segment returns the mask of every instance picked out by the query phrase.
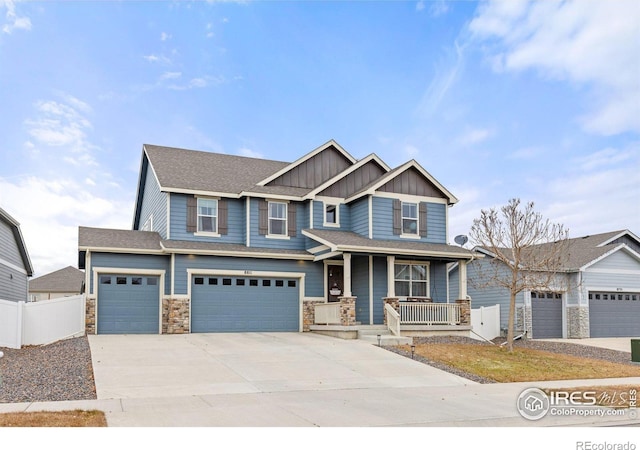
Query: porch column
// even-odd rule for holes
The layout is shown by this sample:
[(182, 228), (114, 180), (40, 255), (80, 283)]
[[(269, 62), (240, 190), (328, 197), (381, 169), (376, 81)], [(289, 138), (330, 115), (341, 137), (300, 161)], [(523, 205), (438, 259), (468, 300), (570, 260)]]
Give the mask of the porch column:
[(395, 297), (395, 256), (387, 256), (387, 286), (388, 284), (387, 298), (391, 298)]
[(458, 262), (459, 266), (459, 292), (458, 299), (467, 299), (467, 260), (461, 260)]
[(352, 287), (351, 272), (351, 253), (344, 253), (343, 255), (344, 267), (343, 271), (344, 281), (344, 291), (342, 295), (344, 297), (352, 297), (352, 292), (351, 285)]

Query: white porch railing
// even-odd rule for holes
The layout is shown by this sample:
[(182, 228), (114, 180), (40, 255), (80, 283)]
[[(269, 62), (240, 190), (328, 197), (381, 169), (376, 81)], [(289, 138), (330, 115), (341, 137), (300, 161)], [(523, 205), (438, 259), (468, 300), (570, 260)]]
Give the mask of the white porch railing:
[(392, 306), (387, 303), (385, 306), (386, 321), (388, 330), (393, 334), (400, 337), (400, 323), (401, 325), (400, 315)]
[(314, 324), (320, 325), (341, 324), (340, 311), (340, 303), (338, 302), (331, 303), (317, 304), (314, 307)]
[(426, 325), (456, 325), (460, 323), (460, 305), (456, 304), (442, 303), (399, 302), (400, 312), (401, 324)]

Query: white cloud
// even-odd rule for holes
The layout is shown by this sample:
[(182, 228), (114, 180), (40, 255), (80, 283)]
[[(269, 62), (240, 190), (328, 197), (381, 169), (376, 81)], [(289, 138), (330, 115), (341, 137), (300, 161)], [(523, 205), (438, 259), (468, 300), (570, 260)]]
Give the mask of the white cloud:
[(424, 0), (421, 0), (416, 3), (416, 11), (423, 11), (425, 9), (425, 5)]
[(172, 35), (165, 32), (162, 32), (160, 37), (161, 41), (166, 41), (172, 38)]
[(78, 225), (103, 227), (124, 228), (130, 227), (132, 204), (131, 200), (127, 201), (120, 195), (114, 200), (88, 192), (85, 187), (70, 179), (45, 179), (37, 177), (27, 177), (14, 182), (0, 178), (0, 202), (7, 211), (20, 222), (30, 256), (34, 265), (36, 277), (69, 265), (77, 265), (77, 251)]
[(156, 63), (169, 64), (171, 63), (171, 59), (163, 55), (149, 54), (151, 55), (143, 55), (144, 59), (151, 63)]
[(241, 156), (249, 157), (254, 158), (258, 158), (263, 159), (264, 157), (262, 153), (258, 152), (255, 151), (248, 148), (240, 148), (237, 153)]
[(2, 27), (2, 31), (7, 34), (11, 34), (15, 30), (30, 30), (32, 26), (31, 22), (29, 18), (24, 16), (20, 17), (16, 12), (16, 6), (17, 0), (0, 0), (0, 7), (6, 7), (7, 11), (5, 16), (6, 22)]
[(593, 0), (554, 2), (501, 1), (493, 0), (480, 7), (469, 28), (476, 37), (497, 44), (489, 56), (495, 68), (512, 71), (535, 70), (544, 78), (565, 81), (589, 88), (591, 107), (580, 119), (584, 129), (592, 133), (610, 135), (630, 131), (640, 132), (640, 57), (640, 9), (636, 0), (619, 0), (608, 2)]
[(478, 144), (490, 138), (495, 134), (492, 130), (483, 128), (478, 128), (476, 129), (471, 129), (466, 132), (462, 135), (457, 138), (456, 141), (459, 145), (468, 146)]
[(183, 73), (179, 72), (165, 72), (165, 73), (161, 75), (160, 79), (162, 80), (173, 79), (177, 79), (181, 77)]
[(608, 166), (616, 165), (622, 162), (627, 161), (633, 158), (633, 150), (620, 150), (613, 148), (607, 148), (591, 154), (577, 159), (578, 166), (583, 170), (587, 171), (597, 169), (599, 170)]
[(445, 14), (449, 11), (449, 6), (447, 2), (443, 0), (435, 0), (437, 1), (432, 1), (429, 10), (429, 14), (433, 17), (438, 17)]

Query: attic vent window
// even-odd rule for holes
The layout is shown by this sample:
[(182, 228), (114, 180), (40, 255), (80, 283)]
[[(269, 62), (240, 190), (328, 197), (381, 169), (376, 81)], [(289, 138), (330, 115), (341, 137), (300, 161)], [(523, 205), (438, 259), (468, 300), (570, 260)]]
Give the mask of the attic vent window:
[(324, 215), (324, 226), (331, 227), (335, 227), (339, 226), (339, 206), (335, 204), (325, 204)]

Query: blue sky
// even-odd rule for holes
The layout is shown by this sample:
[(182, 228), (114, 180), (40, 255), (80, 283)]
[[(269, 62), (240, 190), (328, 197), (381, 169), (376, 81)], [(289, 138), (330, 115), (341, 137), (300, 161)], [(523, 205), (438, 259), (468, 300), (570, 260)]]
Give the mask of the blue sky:
[(481, 209), (505, 204), (512, 196), (533, 202), (544, 216), (569, 228), (572, 237), (625, 228), (640, 234), (640, 1), (493, 2), (455, 1), (302, 2), (112, 1), (0, 1), (0, 206), (19, 220), (38, 276), (76, 262), (77, 226), (130, 228), (142, 145), (147, 143), (291, 161), (333, 138), (358, 159), (374, 152), (393, 167), (413, 158), (461, 200), (450, 211), (450, 237), (466, 233)]

